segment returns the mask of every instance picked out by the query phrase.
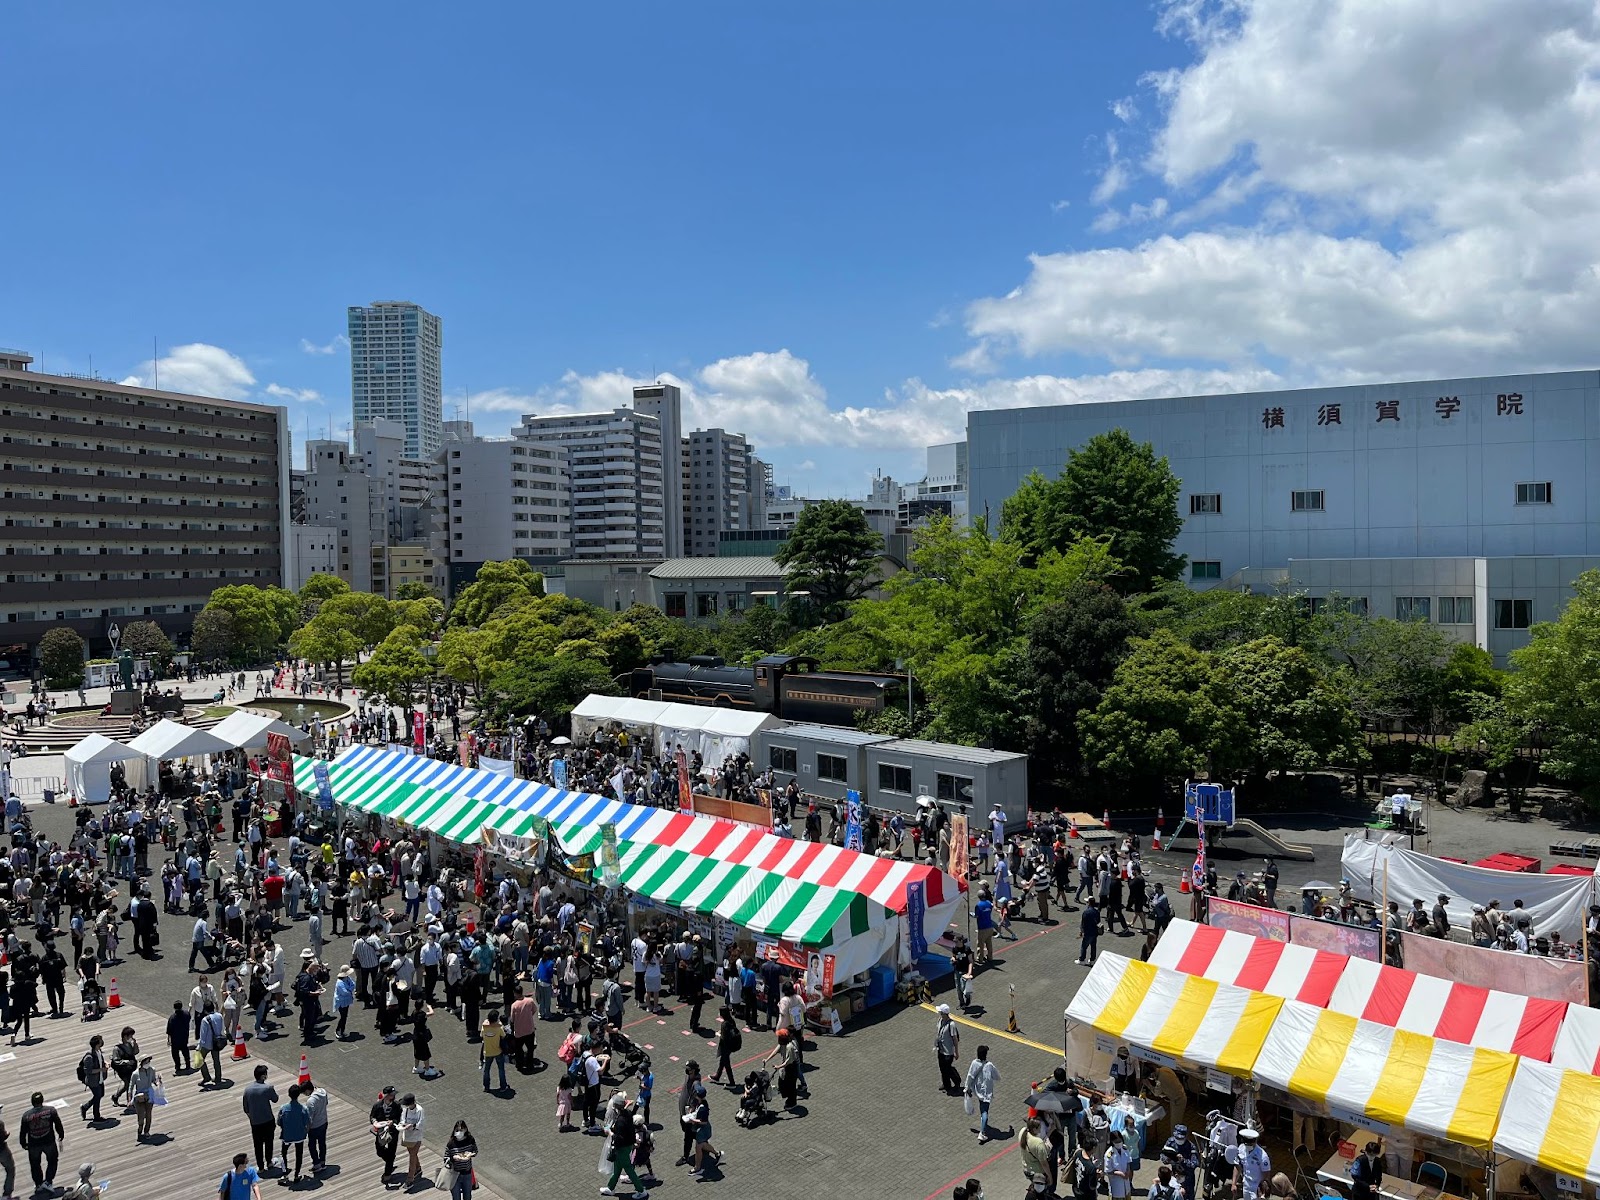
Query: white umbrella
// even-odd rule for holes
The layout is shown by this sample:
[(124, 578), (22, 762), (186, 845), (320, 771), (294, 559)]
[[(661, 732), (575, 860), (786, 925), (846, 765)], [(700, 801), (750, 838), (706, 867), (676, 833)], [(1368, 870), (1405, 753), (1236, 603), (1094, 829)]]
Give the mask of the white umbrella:
[(565, 736), (558, 736), (550, 740), (552, 745), (564, 746), (571, 744), (571, 739)]

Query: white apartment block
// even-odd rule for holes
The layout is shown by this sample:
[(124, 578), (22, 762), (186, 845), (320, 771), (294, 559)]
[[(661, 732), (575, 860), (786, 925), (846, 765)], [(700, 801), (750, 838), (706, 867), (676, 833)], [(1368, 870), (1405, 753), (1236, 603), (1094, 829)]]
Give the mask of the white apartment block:
[[(658, 417), (633, 409), (619, 408), (609, 412), (553, 416), (524, 415), (512, 435), (517, 443), (559, 446), (566, 451), (570, 490), (571, 558), (665, 558), (670, 524), (681, 542), (681, 498), (675, 508), (667, 508), (662, 423)], [(673, 492), (681, 497), (680, 446), (675, 432), (672, 440)]]
[(722, 532), (753, 529), (751, 496), (756, 462), (745, 436), (717, 428), (695, 431), (683, 439), (683, 514), (684, 556), (716, 557)]
[(679, 557), (686, 553), (685, 544), (687, 529), (680, 523), (684, 504), (681, 414), (681, 391), (676, 385), (656, 383), (633, 388), (633, 408), (637, 412), (657, 419), (661, 437), (664, 520), (663, 538), (666, 557)]
[(403, 428), (405, 457), (432, 461), (442, 445), (442, 386), (441, 365), (442, 331), (440, 318), (413, 303), (384, 301), (365, 306), (350, 306), (346, 312), (351, 354), (353, 420), (357, 426), (381, 419), (397, 420)]
[(556, 442), (533, 442), (502, 437), (446, 441), (443, 459), (448, 500), (448, 529), (450, 562), (474, 564), (520, 558), (556, 560), (568, 556), (571, 546), (570, 513), (571, 485), (566, 447)]

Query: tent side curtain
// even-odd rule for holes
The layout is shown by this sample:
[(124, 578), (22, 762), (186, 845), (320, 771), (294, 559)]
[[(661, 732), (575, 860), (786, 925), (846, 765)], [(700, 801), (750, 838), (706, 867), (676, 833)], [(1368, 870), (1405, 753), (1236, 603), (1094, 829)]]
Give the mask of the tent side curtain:
[(1518, 1057), (1502, 1051), (1474, 1048), (1286, 1000), (1255, 1064), (1255, 1079), (1327, 1108), (1333, 1115), (1354, 1114), (1388, 1125), (1399, 1126), (1483, 1150), (1490, 1146)]
[(1519, 1062), (1505, 1098), (1505, 1110), (1494, 1138), (1494, 1150), (1523, 1162), (1532, 1163), (1558, 1173), (1600, 1184), (1600, 1079), (1587, 1072), (1571, 1070), (1523, 1059)]
[(1107, 953), (1101, 955), (1067, 1010), (1068, 1017), (1136, 1047), (1204, 1067), (1212, 1067), (1244, 1078), (1250, 1075), (1283, 1001), (1277, 998)]
[(1570, 1005), (1557, 1035), (1549, 1061), (1556, 1066), (1590, 1074), (1600, 1074), (1600, 1010), (1575, 1005)]

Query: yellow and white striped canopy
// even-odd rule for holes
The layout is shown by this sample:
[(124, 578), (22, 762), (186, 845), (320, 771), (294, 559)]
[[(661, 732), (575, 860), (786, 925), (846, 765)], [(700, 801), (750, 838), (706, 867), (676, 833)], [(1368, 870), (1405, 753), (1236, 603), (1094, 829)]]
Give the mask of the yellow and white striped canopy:
[(1248, 1076), (1283, 1002), (1280, 998), (1129, 959), (1113, 953), (1102, 954), (1067, 1009), (1068, 1017), (1140, 1048), (1203, 1067), (1211, 1067), (1243, 1077)]
[(1484, 1150), (1490, 1146), (1518, 1057), (1503, 1051), (1473, 1047), (1375, 1023), (1293, 1001), (1284, 1001), (1255, 1063), (1254, 1078), (1328, 1107), (1337, 1114), (1356, 1115), (1387, 1125), (1400, 1126)]
[(1507, 1093), (1505, 1108), (1494, 1142), (1495, 1150), (1519, 1160), (1543, 1166), (1555, 1172), (1600, 1184), (1600, 1076), (1522, 1058)]

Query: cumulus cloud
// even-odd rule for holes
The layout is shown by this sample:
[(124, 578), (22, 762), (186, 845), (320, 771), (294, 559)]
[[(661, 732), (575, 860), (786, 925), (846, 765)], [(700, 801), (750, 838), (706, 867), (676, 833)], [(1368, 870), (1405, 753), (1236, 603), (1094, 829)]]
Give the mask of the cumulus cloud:
[(234, 400), (246, 400), (257, 380), (242, 359), (219, 347), (203, 343), (193, 343), (176, 347), (158, 360), (147, 360), (121, 382), (129, 386), (159, 387), (163, 390)]
[(271, 383), (263, 390), (265, 396), (277, 399), (309, 404), (321, 404), (323, 398), (318, 391), (308, 388), (296, 388), (283, 386), (276, 383)]
[[(1591, 362), (1600, 305), (1600, 12), (1593, 0), (1452, 0), (1334, 0), (1310, 7), (1258, 0), (1168, 0), (1161, 27), (1191, 45), (1193, 62), (1144, 81), (1156, 113), (1137, 174), (1102, 178), (1092, 195), (1097, 205), (1142, 186), (1148, 199), (1097, 220), (1099, 232), (1154, 218), (1157, 192), (1175, 196), (1167, 233), (1128, 247), (1035, 254), (1024, 280), (1007, 295), (978, 299), (966, 311), (967, 328), (984, 359), (1080, 353), (1129, 367), (1189, 360), (1247, 373), (1268, 363), (1295, 382), (1566, 367)], [(1132, 162), (1110, 136), (1111, 167)]]
[(331, 355), (349, 347), (349, 341), (346, 335), (338, 334), (330, 342), (319, 344), (305, 338), (300, 339), (300, 347), (304, 353), (315, 355)]

